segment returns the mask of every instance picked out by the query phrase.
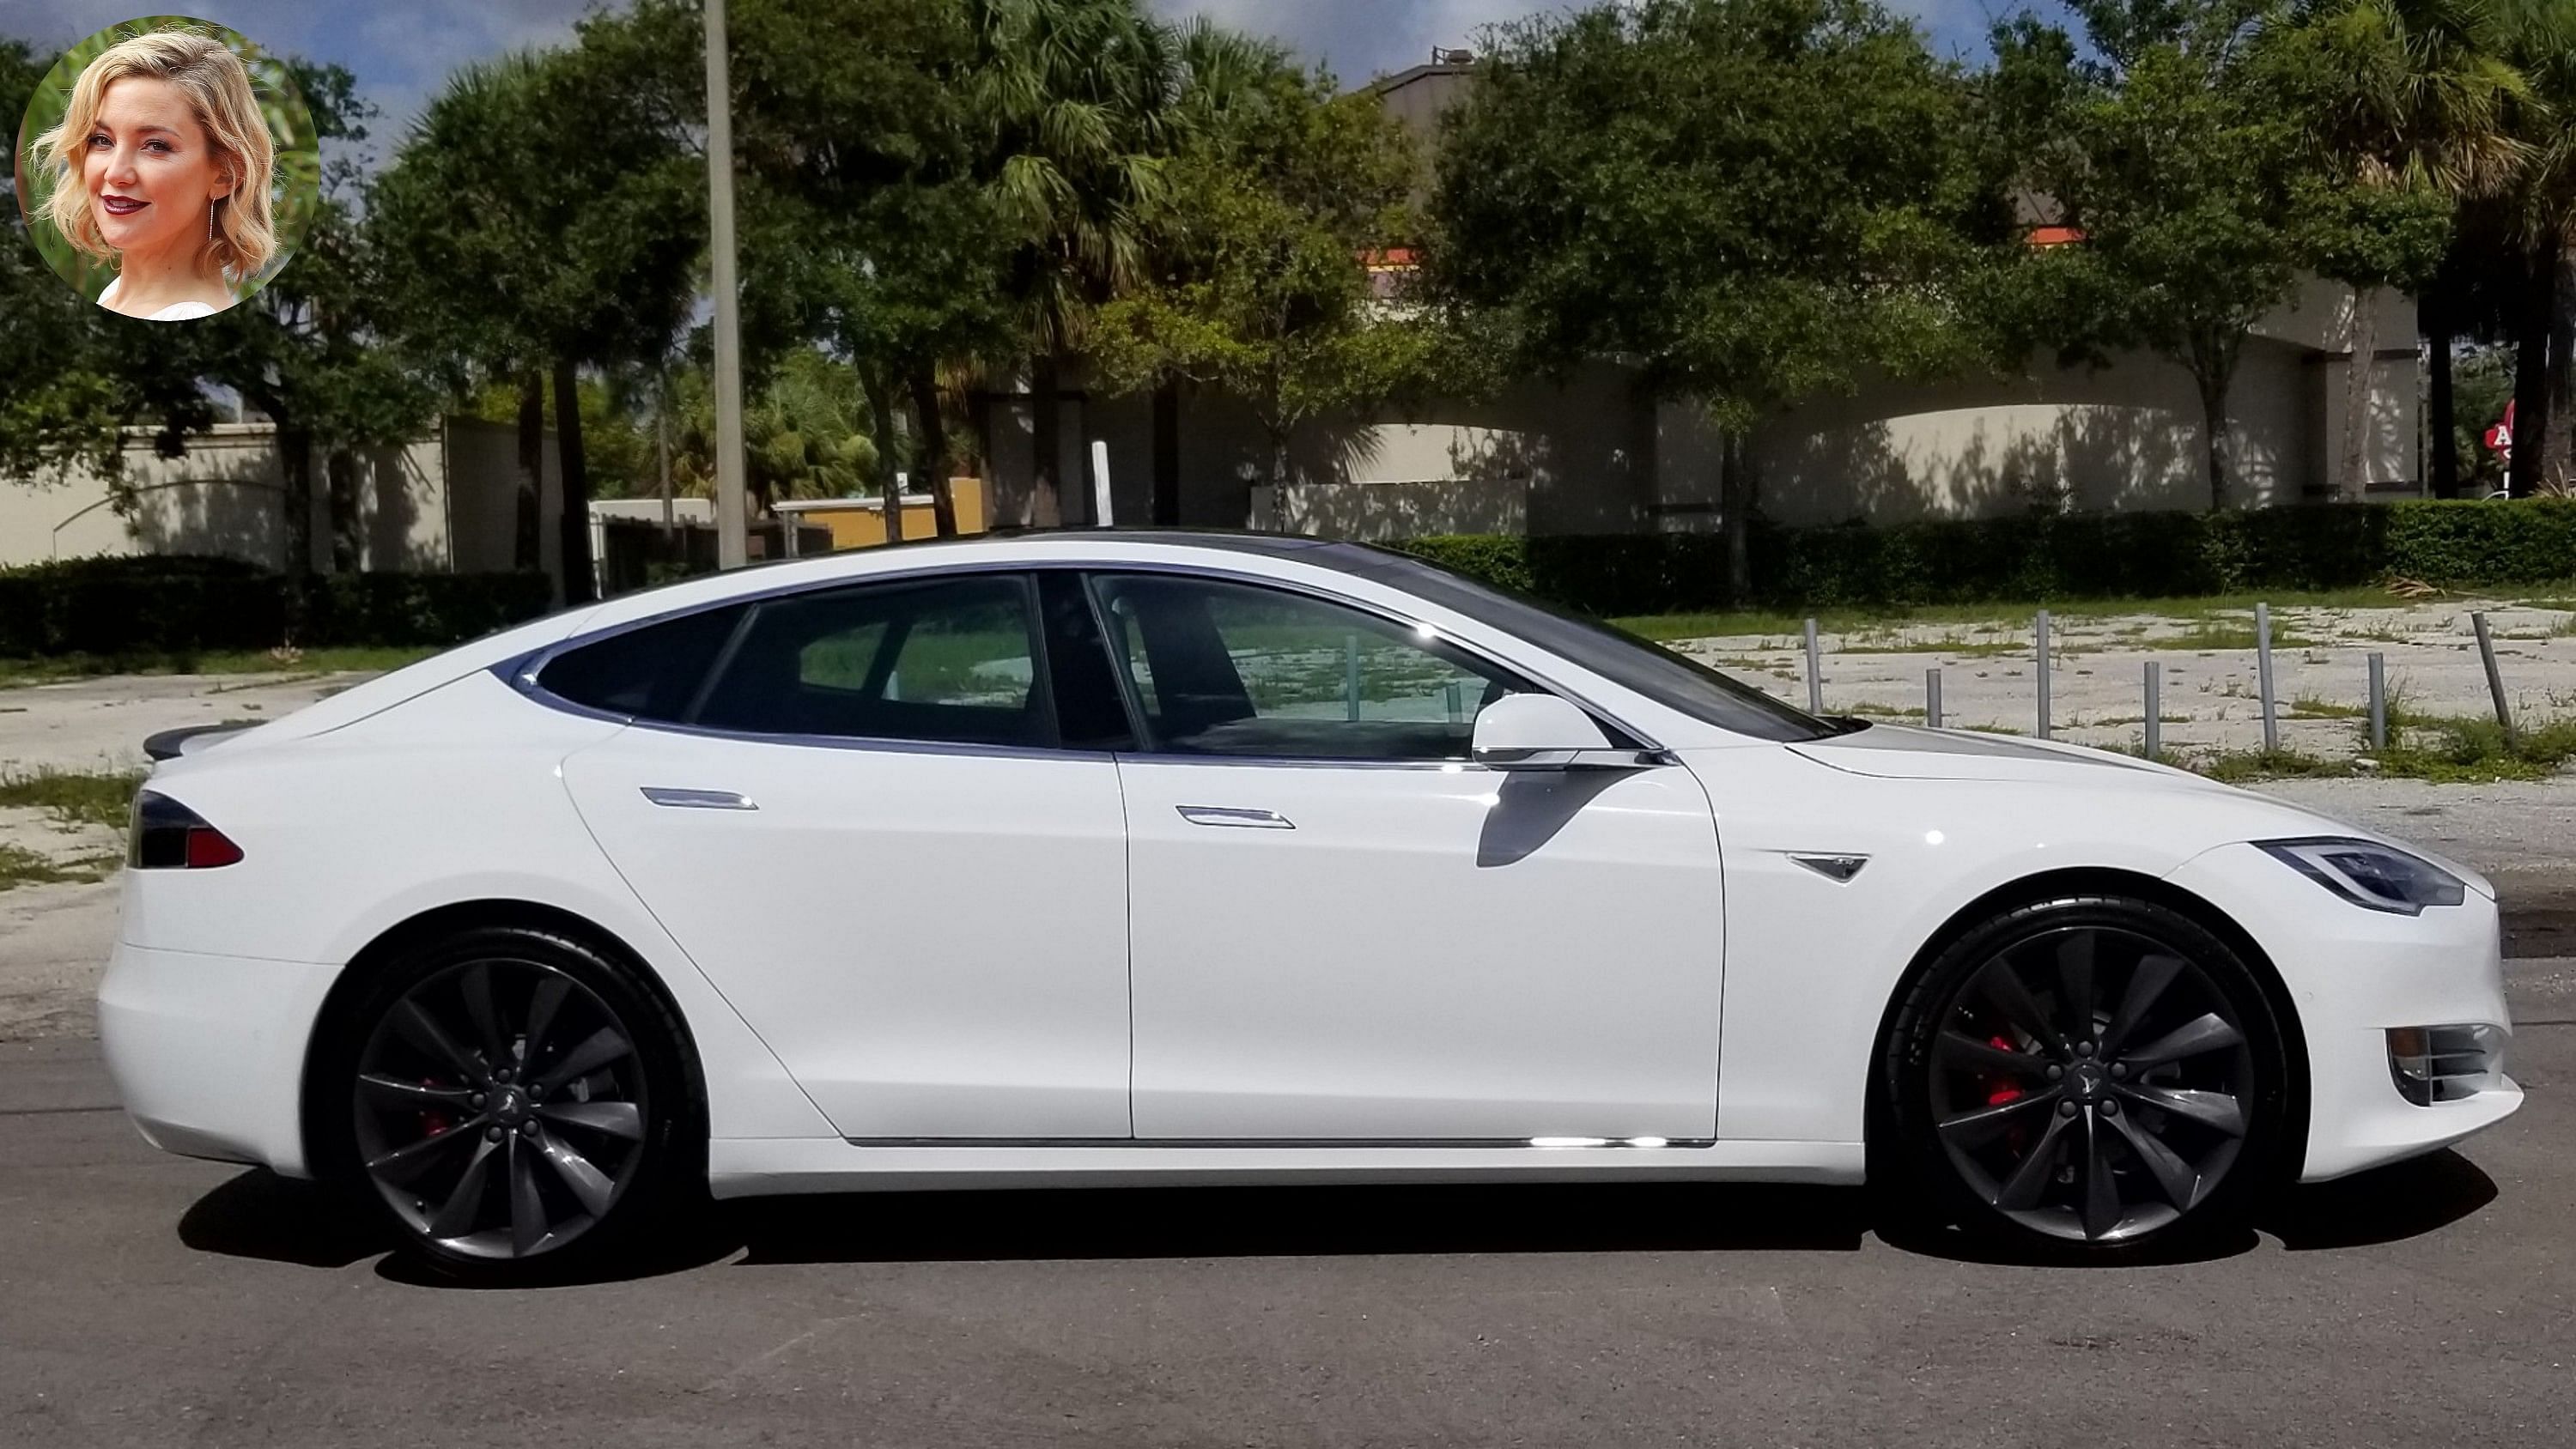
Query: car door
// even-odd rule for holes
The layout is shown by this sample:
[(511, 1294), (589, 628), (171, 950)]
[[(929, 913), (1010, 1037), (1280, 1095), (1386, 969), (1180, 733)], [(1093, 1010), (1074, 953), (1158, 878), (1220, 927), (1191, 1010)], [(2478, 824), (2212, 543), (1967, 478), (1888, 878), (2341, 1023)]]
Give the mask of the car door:
[[(1039, 639), (1039, 585), (1031, 575), (994, 571), (768, 598), (740, 611), (699, 688), (622, 698), (583, 671), (617, 677), (576, 652), (547, 667), (538, 683), (601, 696), (600, 707), (656, 715), (565, 761), (563, 778), (601, 846), (641, 897), (846, 1137), (870, 1139), (1127, 1138), (1129, 1134), (1125, 838), (1116, 768), (1106, 748), (1066, 748)], [(669, 652), (649, 635), (616, 647), (644, 657)]]
[(1140, 572), (1094, 577), (1095, 594), (1146, 742), (1119, 760), (1129, 823), (1135, 1125), (1139, 1139), (1525, 1142), (1531, 1138), (1704, 1140), (1714, 1134), (1723, 907), (1714, 819), (1704, 791), (1682, 767), (1543, 774), (1491, 772), (1468, 759), (1474, 715), (1491, 698), (1536, 686), (1425, 629), (1335, 600), (1243, 581)]

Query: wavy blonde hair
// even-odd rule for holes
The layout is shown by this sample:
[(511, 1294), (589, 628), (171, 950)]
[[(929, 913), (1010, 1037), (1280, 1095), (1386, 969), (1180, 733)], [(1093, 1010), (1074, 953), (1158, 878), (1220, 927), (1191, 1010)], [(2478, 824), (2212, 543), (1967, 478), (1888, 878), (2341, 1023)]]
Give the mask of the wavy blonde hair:
[(135, 36), (102, 52), (76, 78), (62, 123), (34, 140), (29, 153), (38, 164), (58, 170), (57, 184), (43, 207), (43, 215), (77, 250), (102, 261), (113, 255), (97, 225), (80, 173), (79, 151), (94, 128), (107, 86), (119, 79), (141, 77), (166, 81), (185, 94), (215, 153), (216, 164), (231, 183), (229, 195), (209, 203), (216, 215), (206, 251), (217, 268), (237, 282), (258, 276), (278, 251), (270, 198), (275, 167), (274, 143), (242, 60), (221, 40), (193, 30), (173, 29)]

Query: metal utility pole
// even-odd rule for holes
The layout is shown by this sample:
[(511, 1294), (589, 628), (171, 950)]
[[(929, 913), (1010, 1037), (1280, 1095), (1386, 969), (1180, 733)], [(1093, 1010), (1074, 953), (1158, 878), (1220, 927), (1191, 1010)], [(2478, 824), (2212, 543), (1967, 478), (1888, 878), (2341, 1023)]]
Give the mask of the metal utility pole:
[(704, 0), (708, 127), (709, 209), (714, 314), (713, 319), (716, 513), (719, 568), (731, 569), (748, 563), (745, 465), (733, 194), (734, 169), (724, 0)]

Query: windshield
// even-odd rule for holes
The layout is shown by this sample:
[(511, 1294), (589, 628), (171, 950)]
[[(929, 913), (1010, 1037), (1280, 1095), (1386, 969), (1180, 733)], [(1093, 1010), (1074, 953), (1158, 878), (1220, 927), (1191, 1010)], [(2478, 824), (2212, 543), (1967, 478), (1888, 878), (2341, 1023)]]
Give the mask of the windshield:
[(1373, 545), (1359, 545), (1339, 554), (1335, 566), (1400, 588), (1548, 650), (1670, 708), (1726, 730), (1764, 740), (1788, 742), (1817, 739), (1844, 732), (1844, 726), (1809, 713), (1673, 651), (1601, 621), (1530, 596), (1477, 581), (1415, 557)]

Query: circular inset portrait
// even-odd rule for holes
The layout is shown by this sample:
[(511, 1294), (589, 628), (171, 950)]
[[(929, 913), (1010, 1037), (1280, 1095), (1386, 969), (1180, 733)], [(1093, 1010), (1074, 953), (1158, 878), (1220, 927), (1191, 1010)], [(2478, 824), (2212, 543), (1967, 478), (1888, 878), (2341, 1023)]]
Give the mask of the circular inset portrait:
[(287, 67), (227, 28), (185, 16), (153, 16), (113, 25), (70, 48), (38, 85), (17, 133), (17, 199), (30, 236), (52, 269), (86, 298), (111, 311), (158, 322), (217, 314), (256, 294), (287, 263), (319, 201), (321, 167), (315, 126)]

